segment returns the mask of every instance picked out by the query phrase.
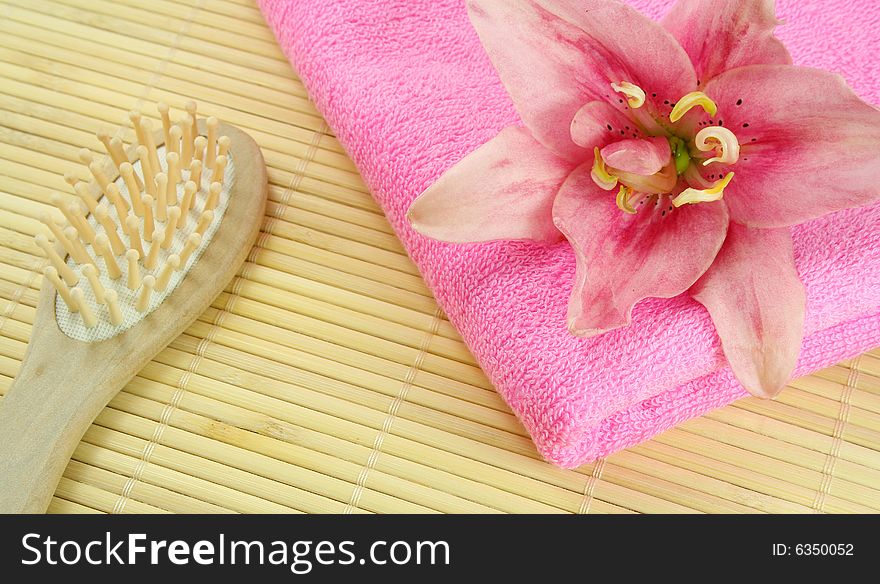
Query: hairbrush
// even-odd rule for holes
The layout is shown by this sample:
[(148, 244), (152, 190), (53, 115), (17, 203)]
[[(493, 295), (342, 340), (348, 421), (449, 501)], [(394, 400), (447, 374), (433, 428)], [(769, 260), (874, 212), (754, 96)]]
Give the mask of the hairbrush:
[(213, 117), (199, 120), (195, 103), (187, 101), (183, 118), (173, 123), (167, 104), (157, 105), (161, 128), (135, 110), (129, 114), (136, 141), (127, 146), (119, 137), (97, 134), (109, 155), (103, 161), (86, 148), (79, 152), (80, 161), (88, 168), (88, 182), (64, 175), (74, 194), (54, 194), (51, 200), (65, 218), (47, 213), (41, 218), (49, 230), (34, 237), (47, 258), (31, 338), (18, 375), (0, 405), (0, 513), (44, 513), (76, 445), (96, 416), (139, 370), (203, 313), (234, 277), (257, 237), (265, 209), (268, 190), (266, 167), (258, 145), (246, 133)]

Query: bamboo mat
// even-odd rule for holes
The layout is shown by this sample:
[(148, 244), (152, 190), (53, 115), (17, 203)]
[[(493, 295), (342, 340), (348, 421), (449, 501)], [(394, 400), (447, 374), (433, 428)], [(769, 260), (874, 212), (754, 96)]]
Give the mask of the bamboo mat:
[(43, 228), (36, 220), (53, 190), (67, 191), (60, 174), (71, 170), (86, 178), (75, 156), (82, 146), (102, 152), (94, 132), (115, 129), (132, 108), (154, 117), (157, 100), (179, 109), (188, 98), (198, 100), (201, 114), (215, 115), (250, 132), (261, 146), (269, 166), (270, 203), (258, 243), (235, 280), (195, 324), (143, 370), (101, 414), (80, 443), (49, 509), (56, 513), (221, 512), (565, 512), (880, 512), (880, 350), (796, 381), (775, 401), (744, 400), (671, 430), (652, 441), (571, 472), (542, 463), (521, 426), (493, 389), (437, 306), (337, 141), (311, 103), (251, 0), (126, 1), (90, 0), (7, 0), (0, 4), (0, 390), (5, 392), (17, 372), (31, 331), (43, 260), (31, 238)]

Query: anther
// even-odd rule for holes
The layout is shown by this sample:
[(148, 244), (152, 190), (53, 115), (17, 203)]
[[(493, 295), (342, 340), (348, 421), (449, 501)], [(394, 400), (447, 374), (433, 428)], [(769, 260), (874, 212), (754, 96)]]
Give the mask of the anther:
[(612, 190), (617, 186), (618, 180), (616, 177), (607, 172), (605, 164), (598, 147), (594, 147), (594, 162), (591, 172), (591, 176), (596, 185), (605, 190), (609, 191)]
[(710, 159), (703, 161), (704, 166), (716, 162), (729, 165), (736, 163), (739, 157), (740, 150), (740, 146), (736, 137), (729, 129), (719, 126), (705, 127), (696, 135), (694, 143), (699, 150), (705, 152), (716, 150), (719, 146), (721, 150), (721, 154)]
[(718, 181), (710, 188), (701, 190), (690, 188), (686, 189), (673, 199), (672, 203), (675, 207), (679, 207), (688, 204), (717, 201), (723, 198), (723, 193), (724, 189), (730, 182), (734, 176), (734, 172), (729, 172), (725, 177)]
[(689, 93), (681, 98), (674, 106), (669, 116), (669, 120), (674, 123), (681, 119), (685, 114), (693, 108), (699, 106), (703, 108), (710, 116), (714, 116), (717, 112), (717, 105), (703, 92), (696, 91)]
[(641, 88), (636, 85), (626, 81), (622, 81), (618, 83), (611, 83), (612, 89), (616, 92), (624, 95), (627, 101), (628, 105), (634, 109), (640, 108), (645, 102), (646, 94)]
[(635, 214), (636, 210), (631, 206), (630, 199), (633, 192), (631, 188), (624, 185), (621, 185), (616, 198), (616, 203), (619, 209), (629, 214)]

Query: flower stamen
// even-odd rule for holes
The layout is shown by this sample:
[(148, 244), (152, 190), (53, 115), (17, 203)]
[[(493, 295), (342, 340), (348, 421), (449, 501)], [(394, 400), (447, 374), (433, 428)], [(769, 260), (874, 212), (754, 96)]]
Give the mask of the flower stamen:
[(615, 92), (623, 94), (626, 98), (629, 106), (634, 109), (638, 109), (645, 103), (646, 95), (644, 91), (636, 85), (626, 81), (622, 81), (618, 83), (611, 83), (611, 87)]
[(619, 209), (629, 214), (636, 214), (636, 209), (631, 204), (630, 199), (634, 190), (622, 184), (616, 198), (616, 203)]
[(607, 171), (605, 164), (598, 147), (594, 147), (594, 162), (591, 172), (591, 176), (596, 185), (604, 190), (609, 191), (613, 190), (618, 185), (618, 178)]
[(716, 201), (722, 199), (724, 189), (730, 182), (734, 176), (734, 172), (729, 172), (725, 177), (720, 180), (715, 182), (710, 188), (701, 190), (693, 188), (688, 188), (684, 190), (672, 200), (672, 204), (676, 207), (680, 207), (686, 204), (691, 204)]
[(674, 123), (681, 119), (688, 111), (697, 106), (702, 107), (710, 116), (714, 116), (717, 112), (717, 105), (703, 92), (696, 91), (687, 94), (677, 101), (669, 116), (669, 120)]
[[(721, 126), (714, 126), (704, 128), (696, 135), (694, 143), (697, 148), (703, 152), (707, 152), (715, 150), (716, 156), (701, 163), (705, 166), (715, 162), (719, 162), (725, 164), (733, 164), (738, 161), (740, 146), (736, 137), (729, 129)], [(719, 147), (721, 152), (718, 153)]]

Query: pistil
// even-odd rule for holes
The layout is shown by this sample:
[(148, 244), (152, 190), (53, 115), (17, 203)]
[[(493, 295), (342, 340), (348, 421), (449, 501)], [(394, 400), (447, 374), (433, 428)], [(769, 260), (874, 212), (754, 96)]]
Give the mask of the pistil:
[(675, 136), (670, 136), (668, 140), (670, 144), (672, 155), (675, 165), (677, 175), (682, 175), (687, 169), (690, 164), (690, 157), (687, 146), (683, 140)]

